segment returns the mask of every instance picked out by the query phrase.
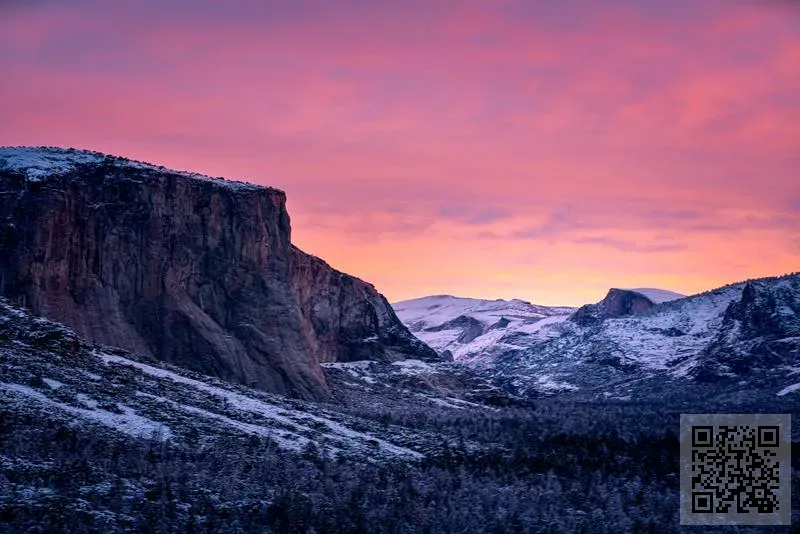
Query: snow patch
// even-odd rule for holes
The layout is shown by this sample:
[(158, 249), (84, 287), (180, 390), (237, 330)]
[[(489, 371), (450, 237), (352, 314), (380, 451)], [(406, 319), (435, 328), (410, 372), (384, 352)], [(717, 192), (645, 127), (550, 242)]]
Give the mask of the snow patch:
[(417, 459), (422, 458), (422, 454), (407, 448), (396, 446), (373, 436), (352, 430), (337, 422), (324, 418), (304, 413), (301, 417), (290, 418), (284, 408), (264, 401), (179, 375), (170, 371), (124, 358), (119, 356), (102, 353), (95, 353), (107, 364), (111, 363), (131, 366), (153, 376), (169, 379), (189, 386), (217, 397), (223, 398), (232, 408), (255, 414), (265, 418), (285, 425), (298, 426), (310, 432), (319, 432), (318, 428), (327, 428), (327, 432), (322, 433), (330, 438), (346, 439), (351, 447), (357, 448), (365, 442), (372, 442), (377, 444), (382, 452), (401, 457)]
[(50, 388), (55, 390), (60, 388), (64, 386), (64, 384), (63, 383), (53, 379), (47, 378), (42, 378), (43, 382), (49, 386)]
[(555, 377), (548, 375), (541, 375), (536, 377), (535, 384), (536, 389), (544, 392), (561, 391), (567, 390), (570, 391), (574, 391), (579, 389), (578, 387), (566, 382), (556, 380)]
[(400, 368), (400, 374), (409, 375), (413, 376), (423, 374), (429, 374), (435, 372), (435, 369), (427, 363), (420, 360), (410, 359), (391, 363), (392, 365)]
[(165, 440), (171, 438), (172, 434), (170, 428), (162, 423), (156, 422), (136, 414), (134, 410), (125, 406), (118, 405), (123, 413), (118, 414), (100, 410), (78, 408), (54, 400), (36, 390), (24, 385), (9, 383), (0, 383), (0, 389), (35, 400), (41, 403), (98, 423), (134, 437), (159, 437)]
[(98, 401), (89, 397), (88, 395), (81, 393), (77, 393), (76, 397), (78, 401), (92, 409), (96, 409), (99, 405)]
[(69, 151), (28, 147), (0, 147), (0, 169), (6, 169), (22, 173), (31, 181), (39, 181), (50, 175), (62, 175), (75, 170), (77, 165), (88, 164), (99, 164), (105, 159), (102, 154), (85, 151)]
[(516, 329), (516, 331), (528, 334), (534, 334), (540, 332), (543, 328), (562, 323), (568, 320), (569, 315), (553, 315), (555, 316), (546, 317), (535, 322), (522, 325)]
[(625, 290), (638, 293), (645, 296), (653, 302), (657, 304), (685, 298), (686, 295), (667, 290), (655, 288), (634, 288)]
[(23, 147), (0, 147), (0, 170), (8, 170), (23, 173), (28, 181), (41, 181), (50, 176), (62, 176), (75, 171), (80, 165), (97, 165), (102, 163), (111, 164), (119, 168), (135, 169), (143, 171), (164, 173), (212, 182), (223, 187), (239, 189), (268, 189), (268, 187), (190, 172), (173, 170), (147, 163), (85, 150), (70, 149), (53, 147)]
[(376, 362), (369, 360), (358, 360), (360, 361), (344, 362), (329, 362), (320, 364), (322, 367), (327, 368), (345, 370), (357, 369), (364, 370), (368, 370), (371, 365)]
[(301, 451), (311, 441), (306, 438), (289, 432), (280, 432), (271, 428), (235, 420), (222, 415), (211, 412), (192, 406), (181, 404), (166, 398), (142, 392), (137, 392), (137, 394), (161, 402), (169, 404), (178, 409), (188, 413), (221, 422), (240, 431), (248, 434), (266, 437), (272, 440), (281, 448), (286, 450)]
[(351, 376), (371, 384), (375, 383), (375, 380), (369, 376), (371, 366), (376, 362), (371, 361), (362, 360), (361, 361), (345, 362), (332, 362), (319, 364), (326, 369), (336, 369), (346, 372)]
[(786, 387), (781, 390), (777, 393), (777, 396), (783, 396), (793, 392), (796, 391), (800, 390), (800, 383), (796, 383)]

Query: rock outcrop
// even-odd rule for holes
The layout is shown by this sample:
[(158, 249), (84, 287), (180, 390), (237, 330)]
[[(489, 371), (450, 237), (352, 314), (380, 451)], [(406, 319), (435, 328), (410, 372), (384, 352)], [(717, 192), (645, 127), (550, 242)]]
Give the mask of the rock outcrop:
[(647, 311), (655, 305), (653, 301), (644, 295), (635, 291), (612, 288), (603, 300), (595, 304), (583, 305), (569, 319), (580, 326), (588, 326), (600, 323), (605, 319), (622, 317), (632, 315), (638, 315)]
[(703, 351), (697, 366), (690, 371), (690, 375), (700, 381), (711, 382), (726, 378), (744, 376), (758, 370), (778, 369), (784, 366), (789, 366), (800, 359), (800, 277), (790, 277), (777, 280), (756, 280), (745, 283), (742, 291), (741, 298), (730, 303), (725, 312), (719, 331), (713, 340)]
[(465, 315), (461, 315), (456, 318), (437, 326), (425, 329), (426, 332), (437, 332), (455, 329), (460, 329), (460, 333), (456, 339), (457, 343), (469, 343), (484, 333), (484, 325), (476, 319)]
[(303, 252), (292, 245), (291, 250), (292, 288), (303, 319), (304, 334), (319, 362), (341, 362), (365, 360), (392, 362), (412, 357), (428, 360), (437, 360), (435, 352), (409, 332), (396, 316), (390, 304), (371, 284), (333, 269), (321, 259)]
[(313, 399), (325, 398), (328, 389), (319, 363), (363, 359), (393, 361), (408, 358), (437, 360), (436, 352), (415, 338), (398, 320), (387, 301), (369, 284), (332, 268), (324, 262), (292, 246), (285, 194), (277, 189), (184, 173), (91, 152), (46, 148), (4, 148), (0, 150), (0, 295), (74, 329), (80, 336), (215, 376), (273, 392)]

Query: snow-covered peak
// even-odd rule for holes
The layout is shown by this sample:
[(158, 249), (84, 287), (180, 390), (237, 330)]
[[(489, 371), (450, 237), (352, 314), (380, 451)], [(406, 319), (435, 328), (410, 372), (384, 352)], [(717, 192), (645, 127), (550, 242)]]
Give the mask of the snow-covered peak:
[(269, 189), (264, 186), (249, 183), (230, 180), (220, 177), (214, 177), (192, 172), (172, 170), (161, 166), (117, 156), (109, 155), (94, 151), (69, 148), (17, 146), (18, 147), (0, 147), (0, 171), (7, 170), (24, 174), (29, 181), (40, 181), (52, 176), (61, 176), (74, 172), (84, 165), (110, 164), (120, 168), (136, 169), (144, 171), (165, 173), (213, 182), (227, 187)]
[[(611, 294), (635, 292), (658, 305), (646, 307), (638, 313), (613, 314), (598, 322), (586, 324), (568, 320), (570, 311), (558, 313), (561, 309), (538, 307), (519, 301), (484, 301), (446, 296), (429, 297), (395, 304), (398, 315), (417, 336), (439, 352), (449, 351), (454, 359), (495, 377), (514, 391), (547, 393), (586, 387), (595, 388), (602, 379), (614, 383), (624, 377), (651, 378), (658, 376), (670, 380), (685, 380), (693, 376), (711, 376), (727, 355), (733, 355), (732, 368), (744, 365), (761, 366), (756, 356), (761, 349), (764, 363), (776, 355), (791, 353), (800, 341), (799, 312), (800, 276), (794, 275), (736, 283), (687, 297), (671, 291), (651, 288), (612, 290)], [(626, 394), (623, 380), (617, 391), (609, 385), (611, 394)], [(527, 310), (527, 318), (514, 318), (520, 309)]]
[(519, 322), (562, 314), (569, 313), (573, 308), (539, 306), (520, 299), (505, 300), (501, 299), (489, 300), (459, 297), (447, 295), (435, 295), (398, 302), (392, 306), (400, 319), (407, 325), (413, 325), (412, 331), (438, 326), (461, 316), (467, 316), (477, 320), (485, 326), (491, 326), (503, 318), (513, 322)]
[(656, 304), (671, 301), (687, 297), (687, 296), (673, 291), (655, 288), (633, 288), (625, 290), (638, 293), (646, 297)]
[(438, 352), (449, 351), (455, 360), (473, 360), (477, 357), (482, 357), (490, 352), (511, 347), (508, 340), (517, 333), (528, 335), (538, 329), (538, 325), (564, 321), (574, 309), (567, 307), (551, 307), (536, 305), (520, 299), (505, 300), (501, 299), (491, 300), (458, 297), (447, 295), (435, 295), (395, 303), (393, 307), (398, 316), (414, 334)]

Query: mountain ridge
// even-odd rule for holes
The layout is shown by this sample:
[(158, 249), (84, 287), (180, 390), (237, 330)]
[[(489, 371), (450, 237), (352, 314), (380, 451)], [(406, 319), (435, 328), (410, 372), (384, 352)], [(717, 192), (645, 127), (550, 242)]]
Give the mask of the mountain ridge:
[[(458, 341), (463, 329), (445, 317), (434, 315), (439, 324), (428, 325), (422, 316), (410, 318), (408, 311), (400, 307), (398, 314), (414, 333), (438, 351), (450, 351), (457, 360), (478, 370), (511, 393), (531, 397), (554, 395), (581, 398), (643, 398), (658, 394), (698, 391), (699, 383), (706, 383), (709, 394), (734, 394), (737, 381), (760, 385), (758, 394), (789, 387), (793, 370), (800, 372), (800, 281), (800, 273), (790, 274), (738, 282), (692, 295), (657, 303), (634, 291), (614, 289), (599, 303), (586, 305), (570, 313), (560, 313), (499, 329), (484, 329), (481, 335)], [(465, 325), (470, 316), (467, 312), (460, 320)]]

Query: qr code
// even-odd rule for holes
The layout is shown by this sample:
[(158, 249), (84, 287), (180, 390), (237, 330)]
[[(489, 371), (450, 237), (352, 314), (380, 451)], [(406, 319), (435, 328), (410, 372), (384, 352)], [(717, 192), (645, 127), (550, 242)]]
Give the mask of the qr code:
[(781, 525), (790, 524), (790, 416), (770, 414), (686, 414), (681, 416), (681, 524), (730, 525)]

